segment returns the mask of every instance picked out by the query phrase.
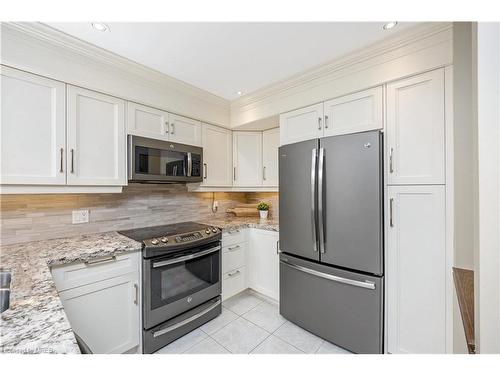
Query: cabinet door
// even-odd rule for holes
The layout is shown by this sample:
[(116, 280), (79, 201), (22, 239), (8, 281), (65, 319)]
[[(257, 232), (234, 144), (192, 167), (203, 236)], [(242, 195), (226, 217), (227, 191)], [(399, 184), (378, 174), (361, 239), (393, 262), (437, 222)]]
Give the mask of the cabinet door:
[(203, 186), (232, 186), (232, 135), (230, 130), (207, 124), (202, 124), (202, 141), (204, 165), (203, 178)]
[(168, 140), (169, 122), (169, 114), (163, 111), (131, 102), (127, 102), (127, 133), (130, 134), (163, 140)]
[(321, 137), (323, 136), (323, 103), (319, 103), (314, 105), (313, 105), (285, 113), (280, 115), (280, 143), (283, 145)]
[(169, 140), (173, 142), (180, 143), (197, 146), (201, 146), (201, 122), (196, 120), (184, 117), (178, 115), (170, 114), (170, 121)]
[(248, 283), (250, 288), (266, 296), (279, 300), (279, 256), (277, 252), (277, 243), (279, 239), (279, 232), (274, 232), (256, 229), (250, 229), (250, 245), (247, 254)]
[(324, 136), (329, 136), (375, 130), (383, 128), (383, 110), (382, 87), (375, 88), (333, 99), (324, 103)]
[(67, 164), (68, 174), (67, 180), (69, 185), (126, 185), (126, 140), (124, 116), (124, 101), (120, 99), (92, 91), (68, 85), (68, 96), (67, 100), (68, 110), (67, 118), (68, 146)]
[(66, 172), (64, 164), (65, 150), (65, 84), (63, 83), (2, 66), (1, 71), (1, 158), (0, 167), (2, 184), (59, 185), (64, 185), (66, 181)]
[(233, 134), (233, 185), (238, 186), (262, 186), (262, 132), (249, 132), (235, 131)]
[(59, 293), (66, 314), (75, 333), (79, 335), (94, 353), (105, 354), (123, 353), (139, 345), (140, 339), (141, 323), (139, 317), (139, 274), (135, 272), (118, 277), (68, 290)]
[(386, 147), (389, 175), (388, 184), (443, 184), (445, 180), (445, 138), (444, 95), (444, 73), (442, 69), (392, 83), (387, 86), (387, 149)]
[(278, 153), (280, 130), (279, 128), (275, 128), (263, 132), (262, 136), (263, 152), (263, 186), (278, 186)]
[(387, 206), (388, 218), (388, 254), (386, 278), (388, 285), (387, 295), (388, 301), (388, 352), (393, 353), (445, 353), (445, 327), (446, 319), (445, 302), (446, 298), (445, 281), (446, 270), (445, 253), (445, 186), (390, 186)]

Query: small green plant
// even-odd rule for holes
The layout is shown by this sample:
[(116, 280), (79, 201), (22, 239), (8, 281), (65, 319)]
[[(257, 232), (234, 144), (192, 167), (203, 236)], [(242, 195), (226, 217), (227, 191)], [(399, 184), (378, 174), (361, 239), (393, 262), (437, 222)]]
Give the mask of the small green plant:
[(268, 203), (264, 202), (259, 202), (257, 206), (257, 209), (260, 211), (268, 211), (270, 207), (270, 205)]

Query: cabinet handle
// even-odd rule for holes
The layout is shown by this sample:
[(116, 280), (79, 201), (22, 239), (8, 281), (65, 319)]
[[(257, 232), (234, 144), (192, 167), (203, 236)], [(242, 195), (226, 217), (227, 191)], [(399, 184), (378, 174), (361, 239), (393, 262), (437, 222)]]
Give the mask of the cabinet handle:
[(394, 172), (393, 165), (393, 151), (394, 151), (392, 147), (390, 148), (389, 159), (389, 169), (390, 173), (393, 173)]
[(139, 291), (138, 284), (136, 283), (134, 283), (135, 294), (134, 295), (134, 304), (137, 305), (138, 305), (139, 294), (138, 291)]
[(390, 206), (389, 211), (390, 217), (389, 222), (390, 220), (390, 227), (394, 227), (393, 218), (393, 203), (394, 199), (392, 198), (390, 198)]
[(204, 179), (207, 179), (207, 169), (208, 171), (207, 167), (207, 163), (202, 164), (204, 165)]
[(60, 173), (63, 173), (64, 172), (63, 167), (63, 157), (64, 149), (62, 148), (60, 148)]
[(116, 260), (116, 256), (110, 256), (106, 257), (100, 257), (95, 259), (91, 259), (84, 262), (85, 265), (89, 265), (101, 263), (105, 262), (114, 261)]
[(233, 167), (233, 180), (236, 181), (236, 167)]
[(166, 128), (165, 133), (168, 134), (169, 134), (169, 122), (167, 122), (169, 121), (165, 122)]
[(321, 130), (322, 129), (321, 124), (321, 119), (322, 121), (321, 117), (318, 117), (318, 130)]
[(325, 129), (328, 129), (328, 117), (327, 115), (323, 116), (325, 117), (324, 124)]
[(175, 133), (175, 124), (173, 123), (171, 123), (171, 129), (170, 134), (174, 135)]
[(71, 149), (71, 171), (69, 172), (74, 173), (74, 149)]
[(240, 245), (235, 245), (237, 246), (229, 247), (228, 248), (229, 251), (233, 251), (240, 248)]
[(232, 277), (237, 275), (241, 272), (238, 270), (237, 271), (230, 273), (226, 274), (230, 277)]
[(267, 167), (263, 166), (263, 180), (266, 181), (266, 168)]

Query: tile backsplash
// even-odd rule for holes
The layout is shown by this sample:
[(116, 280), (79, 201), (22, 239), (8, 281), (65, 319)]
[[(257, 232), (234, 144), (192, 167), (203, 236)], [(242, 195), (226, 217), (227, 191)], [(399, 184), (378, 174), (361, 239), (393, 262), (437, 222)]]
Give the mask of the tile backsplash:
[[(242, 203), (256, 203), (261, 200), (271, 203), (270, 216), (278, 218), (278, 193), (192, 193), (187, 191), (187, 187), (181, 184), (165, 185), (149, 185), (133, 184), (123, 188), (123, 193), (113, 194), (71, 194), (49, 195), (1, 195), (0, 234), (1, 245), (62, 237), (91, 233), (119, 230), (193, 220), (193, 221), (211, 218), (223, 218), (227, 216), (226, 209)], [(88, 209), (90, 213), (90, 222), (85, 224), (72, 224), (72, 210)], [(211, 211), (213, 197), (220, 203), (216, 214)]]

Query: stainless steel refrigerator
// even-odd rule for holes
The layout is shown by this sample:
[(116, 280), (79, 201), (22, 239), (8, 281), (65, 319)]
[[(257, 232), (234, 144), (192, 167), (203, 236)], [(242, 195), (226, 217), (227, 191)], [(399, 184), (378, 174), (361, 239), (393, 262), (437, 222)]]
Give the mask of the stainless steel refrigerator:
[(383, 257), (383, 151), (382, 132), (372, 131), (361, 133), (321, 138), (283, 146), (279, 148), (279, 178), (280, 194), (279, 199), (280, 251), (280, 312), (284, 317), (307, 330), (343, 348), (358, 353), (383, 353), (384, 262)]

